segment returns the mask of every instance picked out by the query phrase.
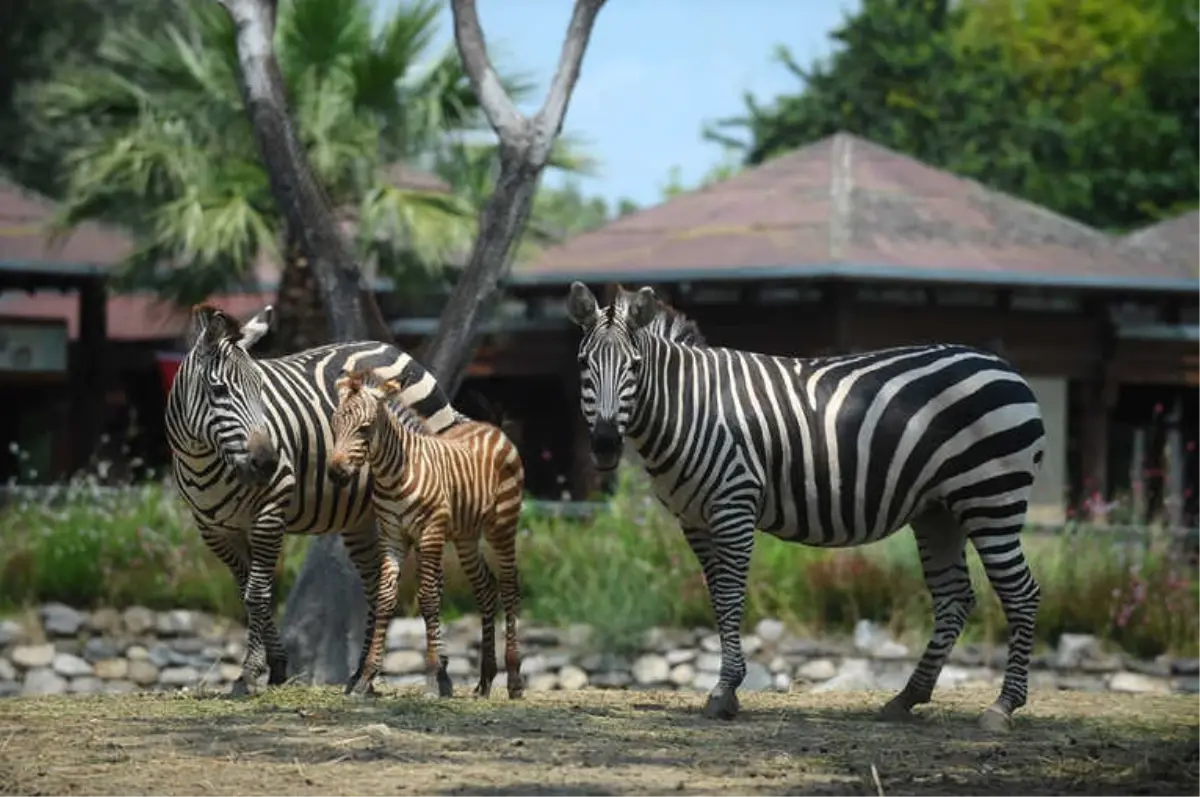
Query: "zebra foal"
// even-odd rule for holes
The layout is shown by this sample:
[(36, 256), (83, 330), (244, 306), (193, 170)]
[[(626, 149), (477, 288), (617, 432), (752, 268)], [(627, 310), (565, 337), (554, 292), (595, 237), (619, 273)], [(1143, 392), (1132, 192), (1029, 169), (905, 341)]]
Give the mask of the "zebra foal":
[(1003, 606), (1008, 624), (1008, 663), (998, 699), (981, 715), (980, 724), (995, 731), (1008, 728), (1013, 711), (1024, 705), (1040, 589), (1022, 553), (1019, 535), (1046, 440), (1040, 410), (1028, 383), (1002, 358), (961, 345), (919, 345), (819, 359), (796, 359), (707, 346), (695, 322), (661, 303), (649, 286), (632, 293), (618, 287), (611, 303), (602, 309), (588, 287), (576, 281), (567, 295), (568, 316), (580, 327), (581, 408), (598, 468), (615, 469), (627, 438), (640, 455), (659, 499), (676, 517), (705, 575), (721, 639), (721, 673), (704, 707), (706, 717), (733, 718), (739, 709), (736, 691), (746, 672), (740, 636), (755, 529), (791, 542), (824, 547), (858, 546), (884, 538), (908, 524), (913, 530), (933, 603), (934, 627), (928, 645), (905, 687), (882, 708), (884, 718), (900, 718), (929, 700), (943, 665), (976, 602), (965, 557), (967, 541), (973, 545)]
[(366, 689), (377, 672), (387, 627), (396, 607), (398, 576), (405, 557), (415, 546), (419, 565), (418, 601), (426, 630), (426, 675), (441, 698), (453, 695), (440, 623), (440, 608), (444, 582), (443, 557), (447, 541), (451, 542), (471, 583), (482, 618), (480, 678), (474, 694), (487, 698), (497, 671), (495, 643), (496, 580), (480, 550), (481, 537), (493, 548), (499, 573), (499, 597), (505, 612), (505, 658), (508, 695), (515, 700), (524, 693), (517, 636), (521, 597), (515, 547), (524, 485), (524, 465), (514, 444), (497, 426), (469, 420), (435, 436), (424, 419), (397, 400), (401, 387), (393, 380), (379, 380), (367, 369), (344, 374), (337, 382), (339, 402), (332, 418), (334, 443), (329, 461), (330, 476), (341, 483), (355, 479), (366, 464), (373, 482), (372, 500), (385, 552), (375, 600), (373, 639), (361, 673), (359, 689)]
[[(370, 341), (330, 344), (278, 358), (255, 360), (248, 351), (268, 332), (273, 312), (269, 305), (245, 325), (213, 306), (194, 306), (189, 327), (190, 345), (168, 394), (165, 421), (174, 481), (207, 546), (232, 571), (248, 614), (248, 642), (242, 670), (230, 693), (242, 695), (266, 671), (268, 686), (282, 683), (287, 676), (287, 660), (272, 616), (270, 599), (284, 534), (321, 534), (341, 530), (350, 557), (363, 580), (370, 612), (380, 565), (367, 473), (345, 485), (328, 479), (325, 464), (332, 442), (329, 423), (336, 401), (334, 383), (344, 367), (366, 367), (406, 385), (402, 397), (439, 432), (462, 420), (434, 378), (406, 353), (389, 344)], [(360, 671), (375, 622), (369, 614), (359, 666)]]

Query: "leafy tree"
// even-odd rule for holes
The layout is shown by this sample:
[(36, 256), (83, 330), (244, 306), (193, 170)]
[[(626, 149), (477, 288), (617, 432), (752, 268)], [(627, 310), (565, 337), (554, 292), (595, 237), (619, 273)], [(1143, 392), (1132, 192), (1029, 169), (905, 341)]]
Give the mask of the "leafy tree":
[[(1196, 15), (1177, 0), (1127, 0), (1103, 4), (1106, 9), (1123, 4), (1154, 9), (1138, 17), (1135, 8), (1124, 15), (1125, 23), (1098, 21), (1089, 33), (1078, 28), (1103, 17), (1096, 3), (1055, 0), (975, 0), (959, 4), (942, 0), (868, 0), (831, 35), (841, 45), (829, 61), (802, 68), (782, 46), (775, 57), (803, 83), (803, 90), (765, 104), (747, 94), (745, 115), (710, 126), (705, 136), (742, 149), (748, 165), (843, 130), (1098, 226), (1120, 229), (1144, 223), (1167, 208), (1197, 195), (1196, 62)], [(1054, 20), (1057, 28), (1027, 24), (1030, 18)], [(987, 14), (1007, 19), (1013, 24), (990, 24)], [(1054, 37), (1070, 43), (1056, 49)], [(1032, 54), (1047, 54), (1039, 64)]]

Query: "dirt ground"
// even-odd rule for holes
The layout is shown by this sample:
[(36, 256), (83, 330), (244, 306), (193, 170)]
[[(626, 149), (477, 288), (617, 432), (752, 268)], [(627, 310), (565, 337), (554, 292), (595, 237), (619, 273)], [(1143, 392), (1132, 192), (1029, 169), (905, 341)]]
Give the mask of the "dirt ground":
[(1068, 692), (1035, 692), (1008, 735), (990, 735), (975, 726), (976, 716), (994, 695), (974, 690), (945, 690), (909, 724), (876, 722), (872, 712), (887, 696), (880, 694), (742, 694), (742, 714), (732, 723), (701, 718), (702, 695), (629, 691), (540, 692), (510, 703), (501, 684), (489, 702), (462, 696), (440, 702), (405, 691), (365, 700), (343, 698), (335, 689), (285, 687), (237, 701), (214, 695), (150, 695), (5, 699), (0, 702), (0, 794), (46, 795), (79, 794), (506, 794), (510, 795), (721, 794), (1197, 794), (1197, 699)]

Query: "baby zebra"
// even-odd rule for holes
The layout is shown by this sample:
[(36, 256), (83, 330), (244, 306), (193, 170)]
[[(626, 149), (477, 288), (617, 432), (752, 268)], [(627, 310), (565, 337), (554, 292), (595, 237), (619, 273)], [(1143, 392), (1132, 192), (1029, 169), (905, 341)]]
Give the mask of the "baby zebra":
[(348, 692), (367, 693), (378, 670), (386, 629), (396, 607), (398, 577), (405, 555), (416, 546), (420, 575), (418, 599), (427, 632), (426, 671), (431, 689), (435, 684), (440, 698), (453, 694), (440, 627), (440, 607), (443, 589), (443, 552), (449, 538), (472, 585), (482, 619), (480, 678), (474, 695), (487, 698), (497, 671), (495, 636), (496, 581), (479, 548), (481, 535), (494, 551), (499, 571), (499, 596), (505, 612), (505, 661), (509, 698), (520, 698), (524, 692), (517, 638), (520, 592), (515, 543), (524, 486), (524, 466), (515, 446), (500, 429), (487, 423), (467, 421), (437, 437), (414, 411), (398, 400), (400, 385), (394, 380), (381, 381), (368, 369), (345, 374), (336, 382), (338, 405), (331, 419), (334, 444), (329, 462), (330, 478), (349, 483), (366, 462), (373, 483), (372, 496), (384, 553), (375, 610), (375, 629), (360, 679)]

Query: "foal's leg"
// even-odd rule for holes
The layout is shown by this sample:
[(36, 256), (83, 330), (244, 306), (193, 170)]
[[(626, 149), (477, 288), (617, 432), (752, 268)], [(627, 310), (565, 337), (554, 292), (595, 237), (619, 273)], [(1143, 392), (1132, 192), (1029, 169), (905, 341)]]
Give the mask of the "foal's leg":
[(426, 668), (427, 684), (431, 690), (436, 689), (438, 696), (444, 698), (453, 696), (453, 686), (447, 671), (448, 660), (440, 626), (440, 608), (444, 582), (443, 558), (446, 536), (446, 521), (436, 518), (429, 523), (421, 537), (418, 550), (420, 566), (420, 583), (418, 591), (418, 601), (426, 629)]
[(934, 625), (926, 650), (903, 690), (890, 700), (882, 710), (881, 716), (886, 719), (902, 719), (908, 717), (913, 707), (930, 701), (932, 692), (949, 653), (954, 646), (976, 602), (965, 557), (966, 535), (950, 512), (940, 507), (926, 512), (911, 523), (920, 553), (924, 577), (933, 601)]
[(498, 670), (496, 658), (495, 633), (495, 617), (498, 603), (496, 583), (492, 573), (480, 551), (478, 538), (454, 542), (460, 563), (470, 581), (481, 617), (480, 662), (480, 677), (474, 692), (476, 697), (489, 697), (493, 682)]

